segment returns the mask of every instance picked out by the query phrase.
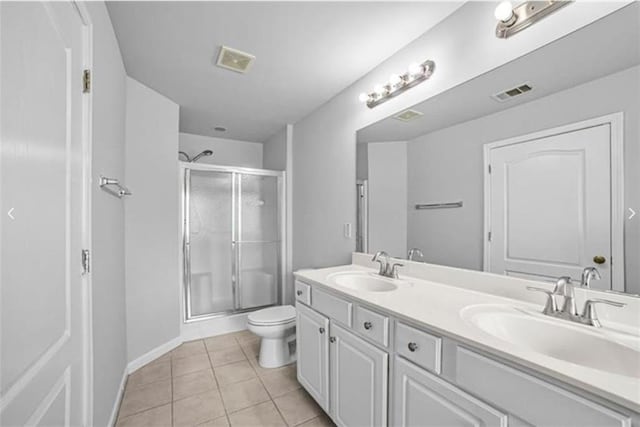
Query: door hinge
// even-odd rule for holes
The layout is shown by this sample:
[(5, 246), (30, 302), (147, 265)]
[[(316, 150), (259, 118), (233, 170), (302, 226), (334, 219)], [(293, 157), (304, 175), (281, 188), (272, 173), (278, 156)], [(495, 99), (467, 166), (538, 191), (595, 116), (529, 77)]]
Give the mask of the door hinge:
[(90, 273), (91, 262), (90, 255), (90, 251), (87, 249), (83, 249), (81, 254), (82, 270), (82, 274), (86, 274)]
[(83, 93), (90, 93), (91, 89), (91, 72), (88, 68), (83, 71)]
[(490, 163), (488, 166), (488, 173), (491, 174), (492, 172), (492, 168)]
[(491, 242), (492, 240), (492, 233), (493, 232), (489, 231), (487, 237), (488, 241)]

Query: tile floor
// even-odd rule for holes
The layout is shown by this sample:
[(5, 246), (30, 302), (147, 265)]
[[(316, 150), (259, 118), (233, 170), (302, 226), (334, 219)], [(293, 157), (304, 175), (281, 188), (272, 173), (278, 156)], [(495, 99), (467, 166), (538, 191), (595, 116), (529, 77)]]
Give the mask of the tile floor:
[(265, 369), (258, 365), (259, 338), (247, 331), (187, 342), (129, 375), (119, 411), (117, 427), (142, 426), (284, 426), (324, 427), (334, 425), (297, 381), (295, 364), (275, 369)]

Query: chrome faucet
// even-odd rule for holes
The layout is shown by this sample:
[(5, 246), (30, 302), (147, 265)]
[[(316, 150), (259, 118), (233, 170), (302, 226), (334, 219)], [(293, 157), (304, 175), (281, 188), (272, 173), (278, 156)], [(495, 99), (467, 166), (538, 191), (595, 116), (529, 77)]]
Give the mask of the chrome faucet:
[(414, 257), (419, 257), (419, 261), (424, 259), (424, 255), (422, 251), (418, 248), (413, 248), (408, 251), (407, 259), (410, 261), (414, 261)]
[(601, 280), (601, 276), (597, 268), (593, 267), (585, 267), (582, 273), (581, 282), (581, 286), (583, 287), (590, 288), (590, 283), (593, 279), (597, 280)]
[[(624, 307), (626, 304), (614, 301), (602, 299), (591, 299), (586, 301), (581, 315), (578, 311), (575, 299), (575, 288), (569, 276), (563, 276), (557, 280), (556, 284), (551, 291), (543, 288), (533, 287), (527, 287), (528, 290), (540, 292), (547, 294), (547, 300), (542, 313), (546, 315), (566, 320), (599, 328), (601, 324), (597, 316), (595, 309), (595, 304), (606, 304), (618, 307)], [(564, 298), (562, 308), (559, 309), (555, 297), (560, 296)], [(594, 273), (584, 273), (588, 268), (583, 271), (583, 287), (588, 287), (584, 285), (584, 278)], [(595, 273), (599, 275), (595, 269)]]
[(404, 265), (400, 263), (392, 263), (390, 257), (387, 253), (383, 251), (379, 251), (373, 256), (372, 261), (380, 263), (380, 268), (378, 274), (385, 277), (393, 278), (397, 279), (398, 277), (397, 267), (403, 267)]

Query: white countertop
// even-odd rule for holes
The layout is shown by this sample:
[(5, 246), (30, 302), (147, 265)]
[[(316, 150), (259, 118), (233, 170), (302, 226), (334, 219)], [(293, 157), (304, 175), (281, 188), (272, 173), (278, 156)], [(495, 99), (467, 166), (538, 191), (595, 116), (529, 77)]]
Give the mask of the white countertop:
[[(460, 313), (466, 307), (482, 304), (493, 304), (512, 306), (536, 312), (541, 311), (542, 305), (515, 298), (512, 292), (509, 298), (497, 295), (495, 288), (491, 293), (435, 282), (424, 278), (425, 274), (421, 274), (421, 278), (400, 274), (400, 279), (410, 282), (410, 286), (402, 286), (391, 292), (371, 292), (355, 290), (337, 285), (327, 278), (330, 274), (341, 272), (356, 271), (375, 274), (378, 270), (355, 263), (336, 267), (313, 270), (301, 270), (295, 273), (296, 277), (311, 284), (326, 288), (354, 299), (377, 307), (396, 316), (422, 325), (427, 328), (505, 359), (509, 360), (597, 395), (640, 413), (640, 379), (606, 372), (550, 357), (504, 341), (489, 334), (476, 327), (463, 318)], [(615, 324), (607, 322), (600, 330), (589, 326), (575, 325), (579, 328), (590, 328), (589, 332), (606, 334), (612, 331), (622, 331), (636, 339), (639, 332), (635, 325)], [(486, 278), (488, 273), (473, 272)], [(540, 286), (536, 281), (528, 283)], [(456, 269), (452, 269), (452, 274), (456, 274)]]

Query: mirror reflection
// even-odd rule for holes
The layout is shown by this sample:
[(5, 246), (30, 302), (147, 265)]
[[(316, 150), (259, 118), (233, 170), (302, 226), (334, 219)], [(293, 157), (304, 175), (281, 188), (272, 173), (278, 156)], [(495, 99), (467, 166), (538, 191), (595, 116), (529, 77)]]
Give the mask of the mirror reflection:
[[(396, 257), (543, 281), (555, 281), (563, 275), (598, 289), (640, 294), (640, 217), (634, 217), (633, 211), (640, 211), (639, 133), (640, 103), (640, 35), (636, 24), (640, 5), (635, 3), (543, 48), (412, 107), (360, 130), (357, 136), (357, 251), (372, 253), (383, 250)], [(583, 277), (585, 267), (592, 267), (591, 273)]]

